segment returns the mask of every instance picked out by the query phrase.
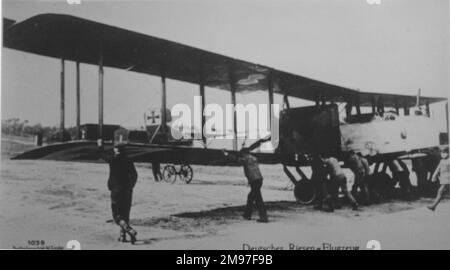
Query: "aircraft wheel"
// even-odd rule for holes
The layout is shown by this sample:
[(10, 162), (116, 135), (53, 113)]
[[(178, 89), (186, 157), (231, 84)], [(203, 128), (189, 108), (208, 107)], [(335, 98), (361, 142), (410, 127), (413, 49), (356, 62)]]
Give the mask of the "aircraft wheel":
[(163, 170), (163, 178), (165, 182), (169, 183), (173, 183), (176, 181), (177, 173), (175, 166), (171, 165), (166, 165)]
[(305, 205), (307, 205), (312, 204), (316, 197), (316, 191), (313, 185), (310, 180), (301, 180), (295, 184), (294, 191), (294, 195), (298, 203)]
[(191, 166), (189, 165), (182, 165), (180, 171), (180, 176), (181, 180), (187, 184), (188, 184), (192, 181), (193, 177), (193, 170)]
[(393, 197), (395, 192), (395, 187), (396, 183), (388, 174), (381, 172), (377, 173), (373, 173), (369, 178), (369, 189), (373, 192), (377, 193), (381, 198), (388, 199)]

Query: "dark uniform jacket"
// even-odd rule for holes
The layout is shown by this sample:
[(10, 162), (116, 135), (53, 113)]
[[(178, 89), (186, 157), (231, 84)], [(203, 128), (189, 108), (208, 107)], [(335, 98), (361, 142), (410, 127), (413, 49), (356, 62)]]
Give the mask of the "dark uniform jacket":
[(108, 163), (110, 168), (110, 172), (108, 180), (108, 190), (125, 189), (131, 189), (135, 186), (137, 179), (137, 173), (134, 165), (130, 158), (123, 154), (119, 154), (118, 156), (110, 155), (105, 154), (107, 153), (102, 152), (101, 156), (103, 160), (104, 160)]
[(312, 172), (312, 174), (311, 179), (317, 181), (323, 181), (327, 180), (327, 169), (324, 163), (318, 158), (314, 158), (311, 164)]

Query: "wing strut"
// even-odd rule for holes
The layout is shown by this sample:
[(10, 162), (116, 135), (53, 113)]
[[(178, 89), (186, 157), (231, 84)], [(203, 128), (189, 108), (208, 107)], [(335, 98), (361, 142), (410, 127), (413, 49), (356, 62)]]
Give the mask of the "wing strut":
[(80, 64), (77, 60), (76, 65), (76, 119), (77, 135), (77, 139), (80, 140), (81, 138), (80, 118)]
[(272, 130), (272, 118), (274, 114), (273, 107), (274, 102), (273, 85), (272, 77), (271, 73), (269, 73), (268, 80), (268, 89), (269, 107), (269, 130)]
[(205, 122), (204, 110), (205, 106), (205, 90), (203, 80), (200, 81), (200, 86), (199, 91), (200, 89), (201, 103), (201, 131), (203, 144), (205, 145), (205, 149), (207, 147), (206, 143), (206, 139), (203, 129)]
[(283, 102), (284, 100), (283, 107), (287, 109), (291, 108), (290, 107), (290, 104), (288, 99), (288, 95), (285, 93), (283, 97)]
[(62, 143), (64, 140), (65, 120), (65, 65), (64, 60), (65, 59), (61, 58), (61, 62), (60, 81), (60, 126), (61, 137), (60, 139)]
[(167, 106), (166, 101), (166, 80), (165, 76), (161, 76), (161, 108), (161, 125), (162, 125), (161, 129), (164, 136), (165, 139), (166, 137), (166, 126), (167, 122), (166, 111)]
[(234, 71), (232, 67), (230, 67), (228, 72), (229, 78), (231, 97), (231, 101), (233, 105), (233, 150), (236, 151), (238, 150), (237, 137), (237, 117), (235, 108), (236, 104), (236, 88), (234, 75)]
[(449, 125), (449, 103), (448, 100), (445, 106), (446, 116), (446, 128), (448, 139), (448, 143), (450, 146), (450, 140)]
[(98, 133), (99, 139), (103, 141), (103, 126), (104, 98), (104, 86), (103, 79), (104, 81), (103, 60), (103, 50), (101, 50), (100, 53), (99, 61), (98, 65), (99, 69), (98, 93), (99, 97), (98, 102)]

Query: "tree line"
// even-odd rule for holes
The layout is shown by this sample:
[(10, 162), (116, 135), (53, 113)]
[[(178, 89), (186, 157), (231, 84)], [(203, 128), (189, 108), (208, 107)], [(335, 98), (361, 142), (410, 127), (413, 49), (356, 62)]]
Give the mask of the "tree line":
[[(3, 119), (1, 123), (1, 129), (2, 135), (20, 136), (25, 137), (29, 137), (39, 135), (47, 142), (52, 142), (59, 141), (61, 137), (61, 132), (59, 127), (51, 126), (44, 126), (39, 123), (37, 124), (31, 125), (28, 120), (22, 120), (18, 118), (10, 118), (8, 119)], [(70, 127), (66, 128), (65, 132), (70, 139), (75, 139), (77, 136), (77, 127)]]

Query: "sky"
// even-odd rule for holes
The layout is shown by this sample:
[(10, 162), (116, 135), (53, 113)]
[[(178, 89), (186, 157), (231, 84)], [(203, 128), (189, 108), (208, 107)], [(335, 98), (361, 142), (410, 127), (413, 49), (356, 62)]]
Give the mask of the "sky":
[[(420, 87), (424, 96), (447, 96), (450, 89), (450, 36), (449, 0), (381, 0), (380, 5), (371, 5), (365, 0), (285, 0), (281, 1), (255, 0), (163, 0), (95, 1), (81, 0), (81, 5), (70, 5), (64, 0), (3, 0), (3, 17), (20, 21), (35, 15), (45, 13), (59, 13), (77, 16), (181, 43), (327, 82), (365, 91), (415, 95)], [(15, 117), (35, 123), (58, 126), (59, 120), (59, 60), (2, 48), (2, 77), (1, 104), (2, 119)], [(105, 123), (122, 125), (126, 127), (139, 127), (143, 125), (144, 112), (161, 107), (160, 78), (147, 75), (105, 68)], [(81, 67), (81, 123), (97, 123), (97, 98), (98, 68), (84, 63)], [(199, 93), (196, 85), (167, 80), (168, 108), (180, 103), (193, 104), (193, 95)], [(66, 126), (75, 126), (75, 63), (66, 61)], [(230, 101), (230, 92), (206, 88), (206, 102), (222, 105)], [(255, 93), (237, 96), (237, 103), (267, 103), (267, 93), (260, 91)], [(281, 97), (276, 96), (275, 101), (281, 104)], [(304, 103), (295, 100), (294, 105)]]

